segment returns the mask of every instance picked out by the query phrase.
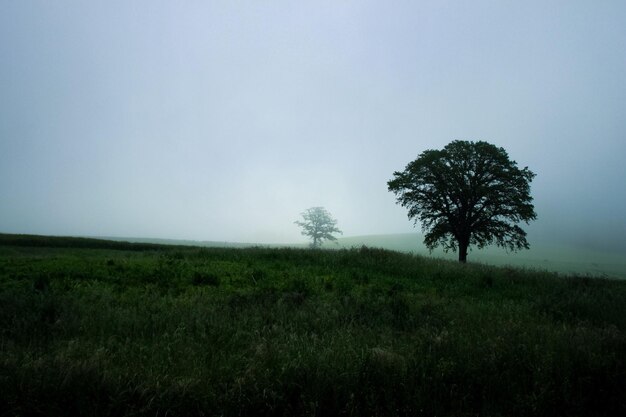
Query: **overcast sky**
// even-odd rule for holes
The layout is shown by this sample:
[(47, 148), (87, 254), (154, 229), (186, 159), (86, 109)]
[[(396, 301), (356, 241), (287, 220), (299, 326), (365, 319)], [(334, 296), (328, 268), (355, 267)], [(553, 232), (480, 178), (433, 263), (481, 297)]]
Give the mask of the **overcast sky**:
[(0, 232), (70, 235), (146, 237), (255, 242), (303, 242), (295, 221), (306, 207), (324, 206), (335, 216), (345, 235), (412, 232), (413, 226), (385, 183), (423, 150), (441, 148), (454, 139), (484, 140), (506, 148), (511, 158), (538, 174), (531, 187), (539, 220), (528, 228), (530, 241), (541, 236), (602, 242), (626, 239), (626, 1), (152, 1), (35, 1), (1, 0), (0, 5)]

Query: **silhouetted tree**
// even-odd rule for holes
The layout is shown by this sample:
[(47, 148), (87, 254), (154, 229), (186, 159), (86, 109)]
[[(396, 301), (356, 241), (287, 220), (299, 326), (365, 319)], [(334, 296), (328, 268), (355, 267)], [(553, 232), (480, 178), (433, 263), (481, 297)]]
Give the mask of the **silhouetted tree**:
[(535, 175), (527, 167), (519, 169), (515, 161), (510, 160), (506, 151), (486, 142), (453, 141), (441, 150), (425, 150), (401, 172), (394, 172), (394, 178), (388, 182), (388, 189), (397, 195), (397, 203), (408, 209), (408, 218), (421, 222), (425, 235), (424, 243), (431, 250), (441, 244), (446, 251), (459, 249), (459, 262), (466, 262), (468, 246), (475, 245), (481, 248), (492, 243), (513, 251), (529, 247), (525, 232), (516, 223), (534, 220), (536, 215), (530, 194), (530, 183)]
[(336, 226), (337, 221), (333, 219), (329, 212), (324, 207), (311, 207), (301, 214), (304, 220), (294, 222), (303, 229), (301, 234), (308, 236), (312, 239), (311, 248), (319, 248), (324, 240), (336, 241), (336, 239), (333, 235), (333, 233), (343, 233)]

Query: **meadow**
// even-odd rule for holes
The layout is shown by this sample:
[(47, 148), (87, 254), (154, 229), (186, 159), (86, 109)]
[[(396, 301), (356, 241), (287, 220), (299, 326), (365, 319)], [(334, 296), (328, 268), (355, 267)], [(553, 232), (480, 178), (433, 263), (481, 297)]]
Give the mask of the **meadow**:
[[(508, 252), (501, 248), (491, 246), (481, 249), (471, 248), (467, 258), (470, 262), (535, 270), (544, 270), (568, 275), (595, 276), (626, 279), (626, 255), (623, 249), (618, 247), (609, 251), (582, 245), (569, 244), (552, 240), (545, 238), (531, 239), (530, 249), (517, 252)], [(364, 245), (443, 259), (456, 260), (458, 255), (451, 251), (447, 253), (440, 248), (430, 252), (423, 243), (423, 236), (419, 233), (379, 235), (345, 237), (339, 238), (336, 243), (327, 242), (324, 247), (329, 249), (359, 247)]]
[[(597, 277), (626, 279), (626, 256), (623, 242), (608, 250), (582, 244), (575, 244), (565, 241), (558, 241), (545, 236), (539, 238), (531, 237), (530, 242), (530, 249), (517, 252), (508, 252), (501, 248), (490, 246), (482, 249), (470, 248), (468, 260), (473, 263), (555, 272), (567, 275), (592, 276)], [(440, 249), (429, 251), (423, 243), (423, 235), (419, 233), (403, 233), (399, 234), (386, 234), (340, 237), (334, 242), (324, 242), (323, 249), (349, 249), (364, 246), (386, 249), (441, 259), (457, 260), (457, 254), (451, 251), (447, 253)], [(158, 239), (116, 238), (108, 238), (120, 241), (128, 241), (136, 243), (213, 247), (247, 248), (258, 246), (277, 248), (291, 247), (296, 248), (306, 248), (309, 244), (265, 244), (237, 242), (200, 241)]]
[(135, 415), (280, 416), (626, 416), (626, 281), (475, 264), (462, 265), (452, 261), (367, 247), (333, 250), (311, 250), (299, 248), (215, 248), (116, 242), (87, 239), (0, 235), (0, 415), (78, 415), (101, 416)]

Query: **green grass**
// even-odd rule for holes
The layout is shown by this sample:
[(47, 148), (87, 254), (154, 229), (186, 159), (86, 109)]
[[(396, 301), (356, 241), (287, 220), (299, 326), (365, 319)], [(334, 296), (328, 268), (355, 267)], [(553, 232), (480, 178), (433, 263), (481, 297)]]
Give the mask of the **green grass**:
[[(571, 275), (587, 275), (626, 279), (626, 258), (622, 252), (617, 250), (611, 252), (590, 248), (571, 246), (560, 243), (539, 240), (530, 242), (531, 249), (513, 253), (507, 252), (503, 249), (491, 246), (483, 249), (472, 248), (468, 255), (468, 262), (481, 263), (502, 266), (511, 266), (520, 268), (546, 270)], [(409, 233), (405, 234), (377, 235), (339, 238), (337, 244), (327, 243), (325, 248), (344, 248), (359, 247), (363, 245), (452, 260), (458, 259), (458, 255), (453, 252), (446, 253), (440, 249), (436, 249), (431, 253), (423, 244), (423, 236), (418, 233)]]
[(101, 241), (61, 239), (32, 237), (29, 244), (0, 239), (0, 415), (213, 415), (236, 416), (336, 415), (513, 416), (626, 416), (626, 281), (567, 276), (482, 265), (467, 265), (378, 249), (322, 250), (253, 248), (241, 249), (150, 246), (111, 247)]

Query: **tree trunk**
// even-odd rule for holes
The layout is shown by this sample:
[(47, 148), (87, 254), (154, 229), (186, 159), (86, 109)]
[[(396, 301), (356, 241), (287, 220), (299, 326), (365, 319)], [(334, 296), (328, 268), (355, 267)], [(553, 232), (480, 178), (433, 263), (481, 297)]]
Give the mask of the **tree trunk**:
[(459, 262), (464, 263), (466, 263), (468, 246), (469, 246), (469, 240), (461, 239), (459, 241)]

